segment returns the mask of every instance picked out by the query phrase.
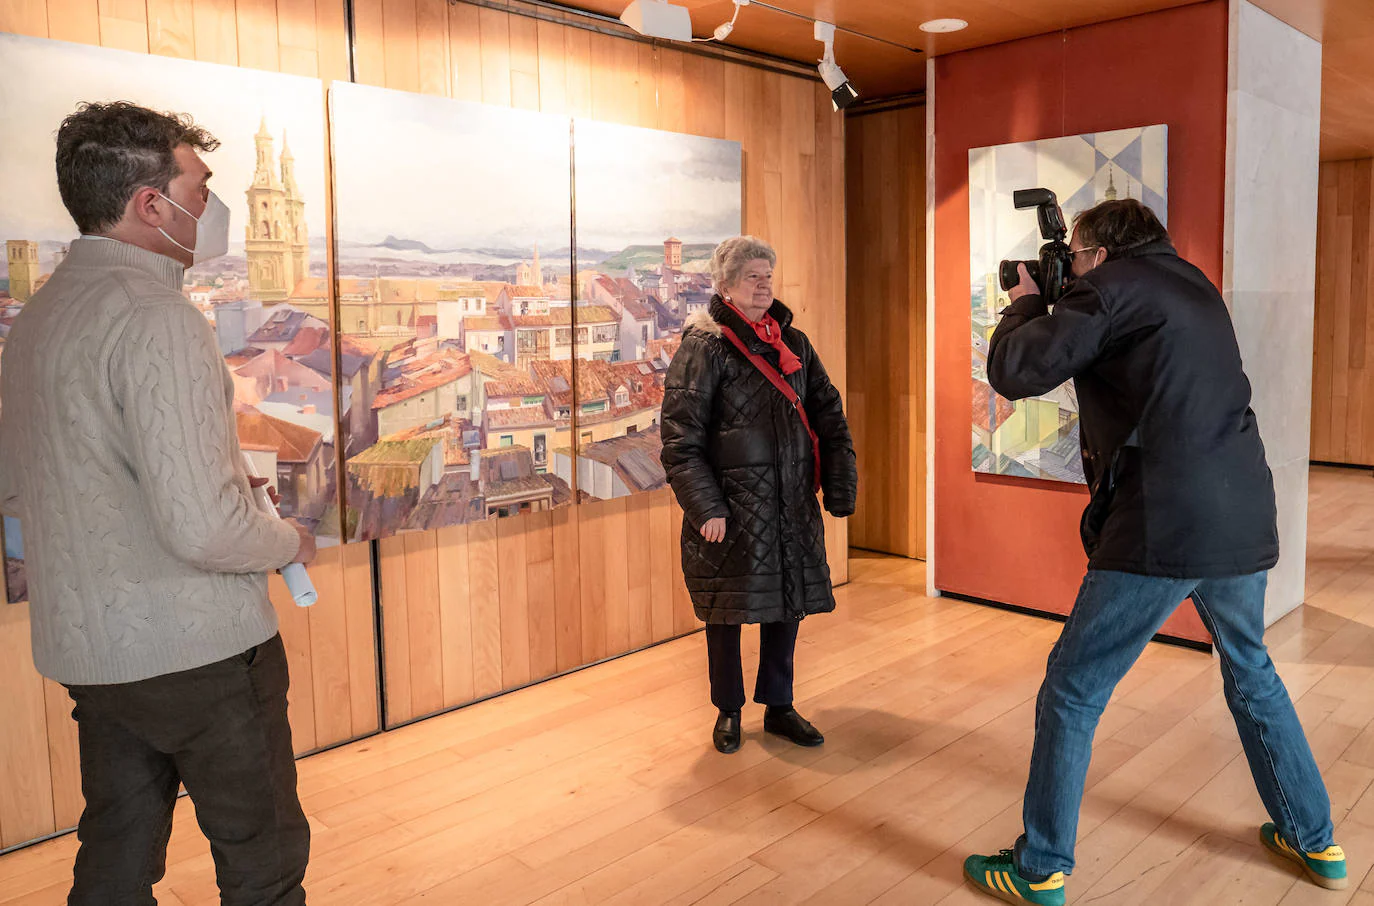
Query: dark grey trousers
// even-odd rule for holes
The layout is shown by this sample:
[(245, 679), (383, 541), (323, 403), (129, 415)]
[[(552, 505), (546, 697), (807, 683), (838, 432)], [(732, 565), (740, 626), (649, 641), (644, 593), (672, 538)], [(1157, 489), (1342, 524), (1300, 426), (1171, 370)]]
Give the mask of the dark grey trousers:
[(195, 807), (198, 823), (210, 843), (223, 906), (297, 906), (306, 902), (302, 883), (308, 860), (310, 831), (296, 792), (296, 773), (287, 714), (288, 669), (282, 639), (277, 636), (241, 654), (198, 668), (131, 683), (68, 687), (78, 725), (82, 787), (86, 803), (78, 828), (79, 847), (68, 906), (147, 906), (155, 903), (151, 887), (163, 877), (177, 789), (183, 783)]

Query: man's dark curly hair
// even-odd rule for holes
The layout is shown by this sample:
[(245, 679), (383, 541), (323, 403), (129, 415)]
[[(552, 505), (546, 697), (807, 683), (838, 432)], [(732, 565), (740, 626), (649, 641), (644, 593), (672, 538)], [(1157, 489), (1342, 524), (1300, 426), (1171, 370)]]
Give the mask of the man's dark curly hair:
[(185, 114), (160, 113), (126, 101), (107, 103), (84, 103), (63, 121), (57, 133), (56, 171), (61, 198), (82, 234), (100, 233), (121, 221), (129, 200), (139, 188), (150, 187), (166, 192), (171, 181), (181, 172), (172, 152), (183, 143), (200, 152), (214, 151), (220, 142)]

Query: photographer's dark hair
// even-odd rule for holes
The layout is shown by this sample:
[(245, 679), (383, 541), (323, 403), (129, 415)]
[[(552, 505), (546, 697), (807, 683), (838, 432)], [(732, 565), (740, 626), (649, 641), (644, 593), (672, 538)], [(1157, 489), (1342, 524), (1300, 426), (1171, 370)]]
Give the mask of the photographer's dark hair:
[(1075, 218), (1074, 227), (1083, 246), (1101, 247), (1107, 250), (1109, 259), (1131, 250), (1157, 242), (1170, 240), (1169, 234), (1151, 209), (1136, 199), (1124, 199), (1104, 202), (1082, 212)]
[(129, 200), (139, 188), (150, 187), (166, 192), (171, 181), (181, 172), (172, 152), (182, 143), (200, 152), (214, 151), (220, 144), (209, 132), (194, 123), (190, 115), (161, 113), (127, 102), (85, 103), (63, 121), (57, 133), (56, 167), (59, 190), (64, 204), (82, 234), (97, 233), (112, 227), (122, 218)]

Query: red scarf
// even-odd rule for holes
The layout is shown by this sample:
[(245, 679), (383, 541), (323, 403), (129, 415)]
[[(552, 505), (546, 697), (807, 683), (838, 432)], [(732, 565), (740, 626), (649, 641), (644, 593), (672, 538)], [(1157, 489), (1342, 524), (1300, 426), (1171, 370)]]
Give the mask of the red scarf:
[(800, 370), (802, 366), (801, 359), (783, 342), (781, 327), (775, 318), (766, 312), (757, 322), (751, 322), (731, 301), (722, 299), (745, 323), (750, 325), (758, 338), (778, 352), (781, 372), (785, 375), (790, 375)]

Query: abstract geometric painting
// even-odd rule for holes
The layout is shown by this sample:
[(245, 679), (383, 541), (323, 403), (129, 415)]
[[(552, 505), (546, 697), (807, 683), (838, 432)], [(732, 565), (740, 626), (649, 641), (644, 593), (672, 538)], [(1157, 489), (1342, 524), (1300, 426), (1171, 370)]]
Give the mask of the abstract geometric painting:
[[(6, 245), (7, 272), (0, 274), (0, 356), (9, 330), (27, 301), (64, 258), (77, 231), (61, 202), (54, 176), (55, 133), (62, 120), (82, 102), (125, 100), (158, 110), (189, 114), (223, 143), (204, 157), (214, 173), (210, 186), (232, 211), (229, 254), (186, 271), (182, 294), (211, 322), (237, 391), (235, 407), (241, 444), (260, 474), (272, 477), (283, 498), (282, 512), (313, 526), (322, 543), (338, 540), (340, 529), (336, 487), (335, 410), (330, 299), (311, 290), (326, 281), (326, 173), (323, 88), (317, 80), (11, 35), (0, 35), (0, 107), (6, 115), (6, 136), (0, 147), (0, 238)], [(23, 588), (18, 523), (7, 519), (4, 534), (11, 599)]]
[(1041, 397), (1011, 402), (998, 396), (987, 382), (987, 346), (1008, 298), (997, 282), (1000, 259), (1035, 259), (1044, 240), (1039, 235), (1035, 209), (1016, 210), (1012, 204), (1014, 190), (1045, 186), (1056, 193), (1068, 225), (1081, 212), (1105, 200), (1134, 198), (1149, 206), (1167, 227), (1167, 125), (1153, 126), (973, 149), (969, 153), (972, 359), (972, 468), (977, 472), (1084, 484), (1079, 441), (1078, 406), (1072, 381)]

